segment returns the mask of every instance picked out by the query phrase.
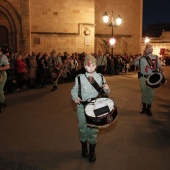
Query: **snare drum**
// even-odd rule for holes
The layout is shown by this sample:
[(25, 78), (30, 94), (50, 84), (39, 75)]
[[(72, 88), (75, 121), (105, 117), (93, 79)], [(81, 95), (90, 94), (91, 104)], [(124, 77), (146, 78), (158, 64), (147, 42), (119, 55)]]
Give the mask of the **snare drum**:
[(92, 101), (88, 104), (86, 105), (85, 110), (85, 115), (87, 123), (88, 126), (100, 128), (106, 127), (110, 125), (116, 118), (118, 114), (117, 109), (113, 101), (109, 98), (98, 98)]
[(154, 72), (156, 73), (152, 73), (151, 76), (150, 74), (146, 80), (146, 85), (151, 88), (156, 88), (160, 87), (166, 83), (166, 80), (163, 74), (164, 73), (158, 72)]

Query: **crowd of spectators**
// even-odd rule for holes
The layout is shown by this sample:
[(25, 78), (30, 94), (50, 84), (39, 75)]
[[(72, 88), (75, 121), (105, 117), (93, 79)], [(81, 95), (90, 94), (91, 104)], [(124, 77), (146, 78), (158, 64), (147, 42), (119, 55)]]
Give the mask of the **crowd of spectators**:
[[(61, 75), (59, 79), (59, 83), (66, 83), (73, 82), (76, 76), (81, 73), (85, 73), (84, 64), (84, 59), (86, 56), (86, 52), (78, 53), (74, 53), (70, 54), (66, 52), (62, 54), (56, 52), (56, 55), (53, 55), (41, 52), (37, 54), (34, 53), (30, 54), (27, 51), (26, 53), (12, 52), (8, 51), (8, 48), (0, 48), (0, 52), (6, 55), (8, 59), (10, 64), (10, 68), (7, 72), (8, 78), (4, 89), (5, 93), (12, 93), (21, 92), (25, 89), (36, 88), (44, 87), (52, 84), (52, 77), (51, 77), (53, 69), (59, 65), (61, 66), (61, 71), (62, 71)], [(133, 71), (137, 69), (133, 64), (131, 64), (135, 57), (139, 55), (116, 54), (113, 56), (110, 54), (105, 54), (107, 61), (107, 68), (105, 72), (106, 75), (113, 75), (122, 74)], [(58, 57), (60, 57), (62, 63), (58, 63)], [(167, 56), (167, 60), (165, 63), (169, 65), (169, 59)], [(99, 55), (94, 53), (93, 56), (97, 58)]]

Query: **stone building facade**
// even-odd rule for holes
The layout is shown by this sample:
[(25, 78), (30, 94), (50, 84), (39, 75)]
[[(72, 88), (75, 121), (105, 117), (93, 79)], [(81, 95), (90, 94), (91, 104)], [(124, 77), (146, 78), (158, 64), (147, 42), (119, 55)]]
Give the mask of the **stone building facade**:
[[(162, 32), (161, 36), (157, 37), (148, 37), (149, 39), (149, 43), (152, 44), (153, 48), (153, 54), (155, 54), (161, 57), (168, 56), (170, 57), (170, 32), (168, 31), (162, 31)], [(143, 52), (146, 44), (145, 41), (145, 36), (142, 41), (142, 50)], [(163, 49), (165, 50), (164, 55), (160, 55), (160, 50)]]
[(98, 0), (47, 0), (49, 1), (43, 0), (0, 0), (0, 31), (1, 35), (0, 45), (9, 46), (10, 50), (16, 51), (39, 52), (45, 52), (49, 53), (54, 49), (58, 52), (62, 53), (66, 51), (70, 53), (76, 52), (81, 53), (81, 52), (92, 53), (102, 50), (105, 52), (111, 52), (111, 48), (108, 46), (108, 41), (111, 36), (111, 29), (103, 23), (102, 18), (105, 11), (109, 13), (113, 12), (113, 16), (116, 17), (120, 14), (123, 22), (119, 28), (115, 27), (114, 30), (114, 36), (117, 41), (114, 49), (114, 53), (121, 53), (136, 54), (141, 52), (142, 36), (142, 14), (143, 0), (104, 0), (106, 1)]

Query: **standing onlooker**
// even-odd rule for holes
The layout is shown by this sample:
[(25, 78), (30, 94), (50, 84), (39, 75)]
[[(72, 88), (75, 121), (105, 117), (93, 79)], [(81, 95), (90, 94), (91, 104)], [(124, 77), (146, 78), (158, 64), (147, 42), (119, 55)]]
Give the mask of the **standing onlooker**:
[(22, 60), (22, 55), (20, 54), (18, 54), (15, 61), (16, 76), (17, 88), (17, 92), (21, 92), (23, 88), (23, 78), (25, 73), (27, 73), (26, 67), (26, 63)]
[(97, 61), (97, 72), (103, 74), (103, 76), (107, 68), (107, 61), (106, 56), (103, 55), (105, 54), (101, 53), (103, 52), (99, 50), (98, 52)]
[(52, 75), (56, 74), (56, 75), (55, 79), (53, 76), (52, 79), (53, 87), (51, 91), (54, 91), (58, 89), (58, 80), (61, 74), (61, 70), (62, 62), (61, 57), (60, 55), (56, 55), (56, 51), (54, 49), (51, 53), (51, 55), (49, 59), (52, 61), (50, 63), (52, 67), (51, 73)]
[(29, 76), (30, 86), (31, 88), (35, 88), (36, 86), (36, 79), (37, 65), (38, 65), (36, 59), (36, 55), (35, 57), (34, 55), (30, 57), (29, 60), (29, 65), (30, 67), (29, 72)]
[(76, 76), (77, 76), (78, 72), (78, 62), (75, 57), (75, 53), (73, 53), (71, 57), (70, 63), (71, 65), (71, 72), (73, 81), (74, 81)]
[(2, 54), (2, 52), (0, 52), (0, 80), (1, 78), (0, 83), (0, 113), (4, 111), (4, 107), (5, 107), (7, 106), (5, 102), (5, 98), (3, 88), (4, 90), (4, 86), (5, 84), (7, 79), (7, 75), (6, 70), (8, 70), (10, 67), (8, 59), (6, 55), (4, 54), (6, 53)]

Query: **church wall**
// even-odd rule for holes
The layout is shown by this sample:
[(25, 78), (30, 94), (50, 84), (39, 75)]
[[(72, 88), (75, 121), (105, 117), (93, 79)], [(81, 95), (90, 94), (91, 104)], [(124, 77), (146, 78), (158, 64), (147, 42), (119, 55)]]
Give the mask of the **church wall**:
[[(37, 0), (35, 1), (31, 1), (30, 5), (31, 11), (31, 40), (32, 44), (31, 49), (35, 52), (51, 52), (54, 48), (58, 52), (62, 53), (66, 51), (69, 53), (79, 52), (80, 53), (84, 51), (87, 53), (90, 53), (94, 51), (94, 0), (84, 0), (80, 1), (76, 0), (68, 1), (70, 0), (61, 1), (63, 0), (48, 0), (50, 1), (42, 0)], [(88, 28), (91, 32), (89, 36), (85, 36), (84, 31)], [(85, 37), (89, 43), (85, 45)]]
[[(16, 34), (11, 41), (14, 45), (16, 41), (18, 51), (39, 52), (45, 52), (50, 53), (54, 49), (59, 52), (62, 53), (66, 51), (70, 53), (75, 52), (81, 52), (85, 51), (87, 53), (96, 52), (100, 49), (105, 50), (102, 39), (107, 41), (111, 36), (111, 28), (104, 25), (102, 18), (105, 11), (111, 14), (112, 11), (115, 19), (119, 13), (121, 16), (123, 21), (119, 28), (114, 27), (114, 35), (117, 40), (117, 42), (114, 48), (114, 53), (122, 53), (135, 54), (141, 52), (142, 42), (142, 10), (143, 0), (104, 0), (106, 1), (98, 0), (71, 0), (48, 0), (50, 1), (40, 0), (33, 1), (27, 0), (9, 0), (3, 2), (10, 4), (13, 10), (11, 13), (14, 18), (13, 25), (12, 26), (16, 32), (10, 32), (11, 35)], [(83, 33), (85, 30), (89, 30), (88, 34)], [(2, 5), (3, 1), (1, 1)]]

